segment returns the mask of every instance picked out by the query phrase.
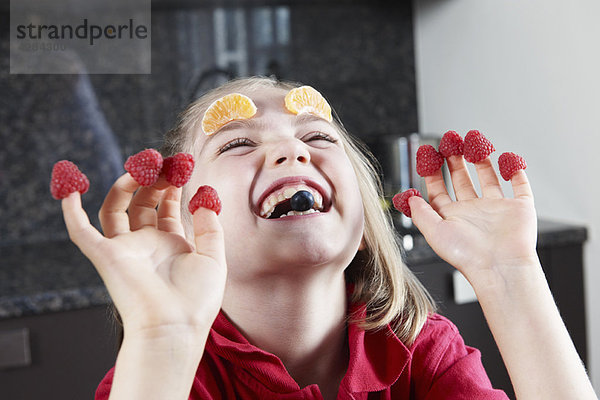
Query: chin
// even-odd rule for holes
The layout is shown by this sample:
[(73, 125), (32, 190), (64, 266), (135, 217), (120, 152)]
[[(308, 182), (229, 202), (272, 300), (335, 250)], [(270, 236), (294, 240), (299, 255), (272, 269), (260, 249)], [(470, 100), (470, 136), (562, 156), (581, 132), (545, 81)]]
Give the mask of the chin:
[(271, 253), (275, 253), (279, 259), (286, 263), (308, 265), (320, 265), (330, 263), (340, 255), (344, 250), (342, 246), (329, 242), (328, 243), (321, 237), (316, 237), (296, 241), (292, 244), (284, 244), (278, 245), (270, 249)]

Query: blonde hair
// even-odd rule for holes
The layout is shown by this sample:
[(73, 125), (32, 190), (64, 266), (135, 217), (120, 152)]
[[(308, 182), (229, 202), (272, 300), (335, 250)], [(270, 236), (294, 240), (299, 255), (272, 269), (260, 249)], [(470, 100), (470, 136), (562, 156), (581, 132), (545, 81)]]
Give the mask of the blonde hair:
[[(366, 146), (348, 133), (334, 111), (333, 124), (339, 132), (345, 149), (356, 174), (364, 208), (364, 233), (365, 249), (357, 254), (346, 270), (346, 281), (355, 285), (350, 302), (361, 302), (366, 304), (367, 314), (363, 321), (355, 316), (348, 317), (366, 330), (378, 330), (389, 324), (400, 340), (408, 346), (414, 342), (429, 314), (435, 310), (435, 304), (427, 291), (403, 262), (399, 242), (399, 237), (393, 226), (391, 214), (382, 207), (383, 189), (376, 167), (378, 163)], [(236, 92), (252, 91), (262, 88), (278, 88), (288, 90), (303, 85), (293, 82), (264, 77), (236, 78), (207, 93), (189, 105), (178, 117), (176, 124), (165, 136), (165, 141), (161, 151), (165, 157), (181, 152), (193, 153), (203, 114), (211, 103), (226, 94)], [(193, 193), (185, 185), (182, 197), (182, 217), (188, 238), (192, 236), (192, 227), (191, 216), (186, 206)]]

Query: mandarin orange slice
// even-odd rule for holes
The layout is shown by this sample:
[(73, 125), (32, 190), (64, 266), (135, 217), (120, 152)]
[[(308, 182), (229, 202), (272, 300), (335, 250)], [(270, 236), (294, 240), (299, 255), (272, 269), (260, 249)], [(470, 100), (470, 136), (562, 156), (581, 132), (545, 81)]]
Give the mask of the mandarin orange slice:
[(314, 114), (330, 122), (332, 121), (331, 107), (329, 105), (322, 95), (315, 89), (310, 86), (300, 86), (289, 91), (285, 98), (285, 106), (287, 110), (295, 114), (310, 113)]
[(257, 108), (252, 99), (244, 95), (237, 93), (231, 93), (213, 102), (206, 111), (202, 120), (202, 129), (206, 135), (211, 135), (224, 125), (234, 120), (246, 119), (250, 118), (256, 114)]

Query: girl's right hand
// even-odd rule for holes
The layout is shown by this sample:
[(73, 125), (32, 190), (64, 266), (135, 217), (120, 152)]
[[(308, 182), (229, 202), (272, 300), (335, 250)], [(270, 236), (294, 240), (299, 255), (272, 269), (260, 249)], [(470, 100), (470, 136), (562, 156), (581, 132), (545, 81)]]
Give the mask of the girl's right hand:
[(222, 227), (214, 211), (200, 207), (193, 215), (195, 248), (185, 237), (180, 214), (181, 189), (169, 185), (162, 176), (153, 187), (141, 187), (127, 172), (117, 180), (107, 195), (99, 213), (104, 236), (90, 224), (88, 216), (81, 206), (80, 193), (74, 193), (62, 200), (63, 213), (70, 238), (91, 261), (104, 281), (110, 295), (122, 318), (126, 337), (145, 339), (159, 339), (174, 338), (184, 332), (201, 337), (206, 336), (222, 304), (227, 271)]

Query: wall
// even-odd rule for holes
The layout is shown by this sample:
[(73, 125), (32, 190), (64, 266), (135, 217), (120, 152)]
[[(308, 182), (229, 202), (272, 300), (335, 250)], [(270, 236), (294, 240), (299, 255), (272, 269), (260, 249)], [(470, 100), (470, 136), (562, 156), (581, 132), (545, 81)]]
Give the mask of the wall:
[[(561, 1), (557, 0), (503, 1), (482, 0), (414, 0), (414, 15), (418, 110), (420, 131), (442, 133), (452, 128), (464, 134), (471, 129), (479, 129), (492, 140), (497, 150), (495, 157), (505, 151), (512, 151), (523, 155), (529, 164), (527, 171), (533, 187), (539, 217), (587, 225), (589, 238), (585, 250), (586, 302), (587, 300), (589, 369), (597, 392), (600, 385), (600, 293), (597, 289), (600, 283), (600, 209), (597, 204), (600, 197), (598, 154), (600, 146), (600, 115), (598, 111), (600, 87), (600, 23), (600, 3), (592, 0)], [(511, 193), (509, 185), (504, 185), (505, 193)]]

